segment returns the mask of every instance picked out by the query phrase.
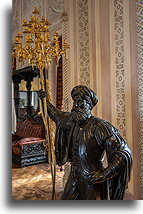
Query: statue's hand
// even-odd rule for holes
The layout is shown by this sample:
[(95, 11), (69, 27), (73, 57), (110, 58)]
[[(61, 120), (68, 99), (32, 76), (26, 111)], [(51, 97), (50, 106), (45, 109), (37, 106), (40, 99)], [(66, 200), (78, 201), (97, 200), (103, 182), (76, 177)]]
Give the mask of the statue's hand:
[(93, 185), (97, 183), (99, 183), (103, 182), (108, 179), (108, 176), (103, 172), (105, 171), (100, 171), (98, 172), (90, 172), (87, 176), (86, 174), (86, 179), (88, 182), (89, 183)]
[(41, 88), (39, 91), (39, 97), (42, 101), (46, 96), (47, 98), (47, 92), (44, 92)]

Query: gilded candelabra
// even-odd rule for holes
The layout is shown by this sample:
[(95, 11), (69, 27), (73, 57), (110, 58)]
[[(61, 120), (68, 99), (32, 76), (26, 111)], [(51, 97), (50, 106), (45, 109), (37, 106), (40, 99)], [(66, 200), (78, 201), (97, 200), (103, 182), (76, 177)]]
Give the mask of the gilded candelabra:
[[(48, 151), (49, 165), (50, 163), (53, 187), (52, 192), (52, 199), (56, 199), (55, 185), (56, 167), (56, 163), (54, 149), (54, 141), (53, 124), (51, 120), (48, 116), (47, 111), (46, 99), (50, 99), (49, 83), (48, 76), (48, 68), (51, 64), (52, 60), (52, 57), (55, 58), (57, 65), (62, 54), (66, 57), (66, 49), (70, 47), (68, 46), (66, 39), (63, 44), (63, 49), (60, 48), (59, 41), (59, 36), (58, 31), (56, 31), (52, 41), (50, 39), (49, 28), (50, 24), (49, 21), (42, 16), (41, 21), (39, 21), (39, 12), (37, 8), (35, 8), (29, 22), (25, 18), (23, 21), (23, 25), (24, 29), (23, 33), (25, 38), (25, 46), (23, 46), (22, 38), (24, 38), (19, 30), (15, 40), (15, 42), (12, 47), (12, 62), (16, 58), (20, 63), (24, 64), (26, 60), (32, 67), (36, 66), (40, 71), (40, 77), (41, 89), (48, 92), (48, 97), (45, 98), (41, 103), (42, 116), (44, 123), (46, 131), (46, 139), (48, 143), (48, 147), (46, 147)], [(47, 71), (45, 76), (44, 73), (44, 69)]]

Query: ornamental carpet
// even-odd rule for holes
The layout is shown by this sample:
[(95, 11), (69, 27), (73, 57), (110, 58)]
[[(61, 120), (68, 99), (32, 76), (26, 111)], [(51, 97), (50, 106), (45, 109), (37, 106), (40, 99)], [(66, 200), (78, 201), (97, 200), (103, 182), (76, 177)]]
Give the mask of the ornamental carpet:
[[(52, 188), (51, 179), (50, 168), (48, 164), (47, 163), (45, 164), (39, 164), (22, 168), (18, 168), (18, 166), (14, 164), (13, 163), (12, 170), (12, 200), (51, 200), (51, 196)], [(61, 172), (59, 167), (57, 167), (56, 174), (56, 186), (57, 200), (58, 200), (63, 190), (63, 172)]]

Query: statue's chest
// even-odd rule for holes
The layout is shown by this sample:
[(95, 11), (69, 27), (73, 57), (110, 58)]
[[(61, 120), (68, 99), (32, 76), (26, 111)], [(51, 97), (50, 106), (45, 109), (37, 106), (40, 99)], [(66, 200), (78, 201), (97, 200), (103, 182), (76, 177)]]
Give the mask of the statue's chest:
[(72, 154), (75, 156), (79, 155), (79, 156), (87, 154), (87, 151), (90, 150), (90, 147), (93, 148), (95, 144), (95, 139), (94, 141), (91, 133), (89, 129), (88, 131), (86, 128), (75, 127), (74, 132), (73, 130), (72, 141)]
[(79, 127), (75, 127), (73, 132), (72, 141), (71, 159), (72, 169), (73, 175), (75, 179), (79, 178), (82, 172), (81, 173), (82, 166), (81, 168), (83, 160), (84, 159), (86, 159), (83, 157), (86, 157), (86, 143), (84, 137), (84, 130)]
[(92, 161), (93, 159), (94, 161), (96, 160), (98, 161), (101, 157), (103, 151), (102, 150), (99, 146), (98, 142), (96, 142), (96, 138), (93, 135), (93, 134), (92, 130), (88, 127), (88, 130), (86, 127), (82, 128), (76, 127), (73, 132), (72, 141), (72, 156), (75, 161), (75, 162), (79, 163), (81, 158), (88, 159)]

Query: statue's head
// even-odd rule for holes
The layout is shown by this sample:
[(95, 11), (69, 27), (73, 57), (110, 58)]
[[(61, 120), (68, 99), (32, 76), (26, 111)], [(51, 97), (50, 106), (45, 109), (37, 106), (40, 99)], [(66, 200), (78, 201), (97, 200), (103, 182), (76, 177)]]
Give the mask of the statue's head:
[(72, 111), (71, 109), (73, 119), (77, 122), (81, 124), (88, 118), (91, 116), (91, 111), (93, 107), (97, 104), (98, 100), (98, 98), (96, 94), (89, 88), (83, 85), (79, 85), (77, 86), (76, 86), (72, 89), (71, 94), (73, 101), (73, 106)]

